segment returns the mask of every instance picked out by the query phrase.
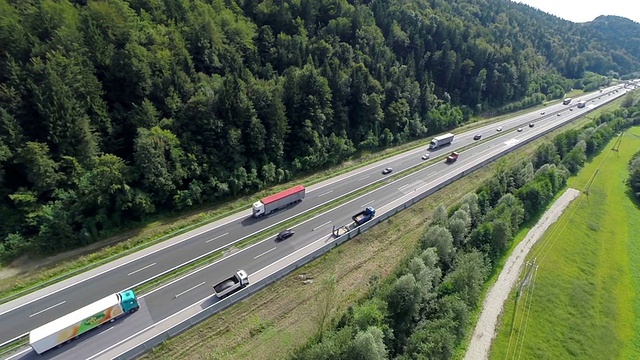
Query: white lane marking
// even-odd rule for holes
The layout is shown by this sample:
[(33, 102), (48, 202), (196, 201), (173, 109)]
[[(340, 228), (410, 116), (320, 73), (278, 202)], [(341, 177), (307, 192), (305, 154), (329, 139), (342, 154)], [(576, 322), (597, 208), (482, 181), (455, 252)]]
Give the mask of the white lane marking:
[(179, 296), (183, 295), (188, 292), (195, 289), (196, 288), (205, 284), (207, 282), (205, 281), (190, 288), (180, 293), (175, 295), (174, 298), (174, 299), (179, 297)]
[(372, 175), (368, 175), (368, 176), (363, 177), (357, 180), (360, 181), (364, 180), (370, 177)]
[(33, 351), (31, 347), (28, 347), (22, 351), (11, 356), (5, 359), (6, 360), (10, 360), (14, 358), (18, 358), (22, 357), (21, 355), (25, 354), (28, 352), (29, 352)]
[(312, 231), (314, 231), (322, 227), (331, 223), (331, 221), (327, 221), (327, 222), (323, 224), (312, 229)]
[(272, 249), (268, 250), (265, 252), (258, 255), (254, 257), (254, 260), (275, 250), (276, 250), (277, 247), (273, 247)]
[(371, 204), (371, 203), (375, 202), (375, 200), (371, 200), (373, 201), (370, 201), (362, 205), (361, 207), (366, 207), (366, 206)]
[(37, 312), (30, 315), (29, 316), (30, 318), (38, 315), (52, 309), (65, 303), (67, 302), (65, 301), (63, 301), (59, 303), (49, 307), (43, 310)]
[(329, 191), (324, 193), (320, 195), (317, 196), (320, 197), (321, 197), (329, 194), (333, 192), (333, 190), (331, 190)]
[(212, 241), (216, 240), (229, 234), (228, 232), (218, 236), (206, 241), (205, 243), (208, 243)]
[(138, 272), (142, 271), (151, 267), (157, 264), (155, 263), (151, 263), (153, 264), (150, 264), (134, 271), (133, 271), (126, 276), (130, 276)]
[(111, 330), (115, 328), (115, 326), (113, 326), (103, 331), (102, 333), (104, 333)]
[(403, 189), (410, 186), (411, 184), (412, 186), (411, 182), (410, 184), (406, 184), (402, 186), (397, 189), (398, 191), (402, 191), (402, 189)]

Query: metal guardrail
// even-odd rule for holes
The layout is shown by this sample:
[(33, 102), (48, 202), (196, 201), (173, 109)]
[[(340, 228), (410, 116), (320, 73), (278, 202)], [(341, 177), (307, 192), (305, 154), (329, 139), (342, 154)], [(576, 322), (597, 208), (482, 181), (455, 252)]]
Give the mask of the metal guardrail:
[[(176, 336), (205, 320), (209, 317), (248, 297), (280, 279), (354, 237), (396, 214), (410, 207), (428, 196), (458, 180), (464, 176), (483, 167), (514, 150), (551, 132), (571, 122), (567, 121), (549, 128), (524, 141), (519, 142), (509, 148), (499, 152), (479, 163), (449, 178), (437, 185), (418, 194), (395, 208), (375, 217), (370, 221), (332, 240), (333, 241), (277, 271), (273, 274), (254, 283), (244, 290), (230, 296), (204, 309), (195, 315), (160, 333), (119, 355), (113, 358), (119, 360), (128, 360), (133, 359), (145, 353), (169, 338)], [(592, 108), (573, 117), (571, 121), (596, 109)]]

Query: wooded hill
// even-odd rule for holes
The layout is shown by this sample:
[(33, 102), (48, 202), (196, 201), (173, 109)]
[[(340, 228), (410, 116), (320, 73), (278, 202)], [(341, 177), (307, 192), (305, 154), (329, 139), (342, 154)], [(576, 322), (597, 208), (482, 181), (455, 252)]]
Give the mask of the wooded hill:
[(344, 161), (358, 151), (385, 147), (455, 128), (476, 113), (508, 106), (521, 107), (560, 97), (571, 87), (595, 89), (607, 80), (591, 73), (624, 75), (640, 69), (637, 39), (611, 34), (633, 34), (639, 25), (618, 20), (578, 25), (507, 0), (429, 1), (263, 0), (110, 0), (106, 1), (0, 0), (0, 240), (0, 254), (7, 259), (26, 251), (49, 253), (76, 247), (153, 214), (236, 196)]

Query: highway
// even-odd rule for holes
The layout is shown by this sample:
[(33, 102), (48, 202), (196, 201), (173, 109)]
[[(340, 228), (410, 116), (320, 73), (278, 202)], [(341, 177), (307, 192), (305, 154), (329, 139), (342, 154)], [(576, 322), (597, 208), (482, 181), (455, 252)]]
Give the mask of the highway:
[[(12, 307), (0, 315), (0, 323), (13, 325), (0, 328), (0, 342), (6, 341), (106, 295), (131, 287), (203, 254), (211, 253), (258, 232), (318, 207), (372, 183), (384, 181), (384, 186), (295, 226), (296, 235), (278, 244), (273, 239), (275, 233), (267, 233), (266, 240), (234, 253), (204, 268), (154, 290), (142, 298), (142, 310), (112, 325), (106, 326), (79, 340), (38, 358), (70, 358), (85, 357), (151, 324), (159, 321), (189, 305), (209, 296), (214, 300), (211, 285), (233, 274), (240, 267), (250, 274), (330, 233), (333, 225), (339, 226), (348, 222), (351, 216), (367, 205), (380, 207), (413, 190), (419, 186), (435, 182), (443, 173), (464, 163), (482, 158), (487, 152), (510, 146), (535, 132), (568, 119), (622, 95), (624, 91), (608, 94), (609, 89), (577, 99), (569, 106), (559, 104), (545, 108), (545, 115), (540, 115), (540, 110), (457, 135), (452, 145), (430, 153), (432, 158), (473, 143), (474, 134), (482, 134), (484, 139), (494, 136), (470, 150), (462, 152), (459, 161), (450, 166), (439, 161), (401, 179), (388, 181), (389, 175), (381, 175), (382, 168), (393, 166), (394, 174), (424, 164), (421, 155), (427, 152), (425, 146), (346, 174), (327, 185), (309, 191), (303, 202), (261, 220), (251, 218), (248, 214), (223, 226), (202, 229), (197, 235), (177, 244), (139, 258), (85, 281), (79, 281), (61, 291), (51, 293), (25, 305)], [(587, 108), (577, 109), (576, 104), (581, 98), (589, 101)], [(35, 353), (28, 351), (18, 358), (34, 358)], [(536, 124), (532, 129), (526, 126), (531, 122)], [(497, 126), (502, 126), (504, 131), (496, 132)], [(109, 332), (104, 336), (95, 336), (102, 332)], [(523, 132), (514, 131), (522, 126)]]

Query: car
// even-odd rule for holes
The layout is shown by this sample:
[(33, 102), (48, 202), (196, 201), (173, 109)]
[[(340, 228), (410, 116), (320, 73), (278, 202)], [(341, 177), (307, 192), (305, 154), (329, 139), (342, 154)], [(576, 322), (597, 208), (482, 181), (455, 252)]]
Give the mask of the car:
[(573, 111), (573, 108), (571, 108), (568, 110)]
[(535, 124), (533, 123), (529, 123), (528, 127), (529, 126), (531, 128), (535, 126)]
[(393, 168), (389, 167), (385, 168), (382, 172), (382, 174), (388, 174), (392, 172), (393, 170)]
[(426, 154), (422, 155), (422, 160), (426, 160), (429, 159), (429, 154)]
[(473, 139), (476, 140), (480, 140), (482, 136), (481, 134), (476, 134)]
[(281, 241), (286, 239), (294, 235), (295, 233), (294, 231), (290, 229), (286, 229), (277, 234), (276, 241)]
[(517, 129), (518, 132), (522, 132), (523, 130), (521, 127)]
[(557, 116), (561, 116), (561, 113), (557, 113)]
[(539, 114), (544, 115), (545, 115), (545, 111), (543, 111)]
[(501, 132), (503, 129), (501, 126), (497, 128), (496, 131)]

